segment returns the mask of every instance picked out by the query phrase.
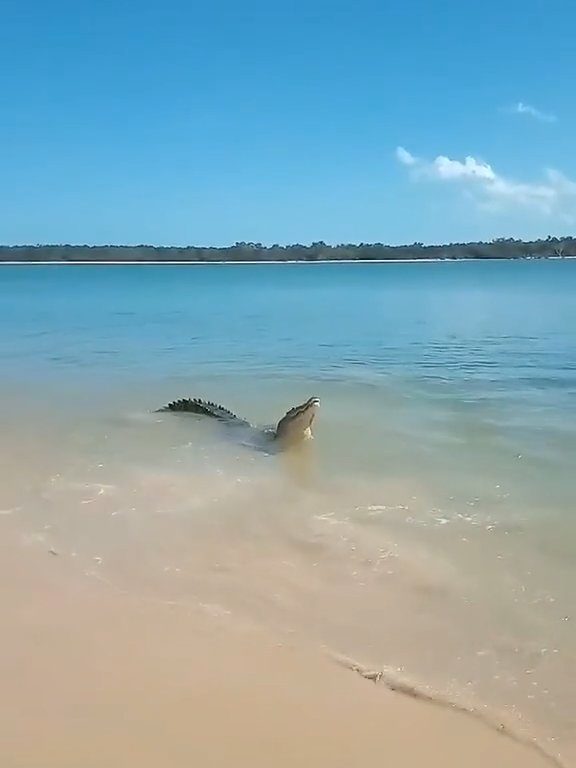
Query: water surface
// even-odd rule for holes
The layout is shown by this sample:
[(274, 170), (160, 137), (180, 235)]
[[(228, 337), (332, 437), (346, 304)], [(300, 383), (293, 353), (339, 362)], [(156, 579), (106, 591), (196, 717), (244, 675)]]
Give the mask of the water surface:
[[(576, 542), (574, 460), (576, 453), (576, 261), (371, 264), (60, 266), (4, 266), (0, 268), (0, 456), (2, 525), (19, 534), (22, 545), (54, 550), (78, 562), (78, 578), (99, 578), (115, 589), (134, 591), (151, 600), (197, 603), (272, 626), (393, 671), (437, 695), (462, 702), (537, 737), (550, 751), (567, 759), (575, 755), (576, 675)], [(323, 399), (314, 442), (301, 456), (270, 457), (236, 441), (210, 423), (152, 411), (174, 397), (196, 395), (215, 399), (258, 424), (274, 423), (290, 406), (314, 394)]]

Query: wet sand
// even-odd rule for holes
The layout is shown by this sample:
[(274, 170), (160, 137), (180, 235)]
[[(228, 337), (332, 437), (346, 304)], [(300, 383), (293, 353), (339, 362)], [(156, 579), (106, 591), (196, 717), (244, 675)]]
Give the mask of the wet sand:
[(191, 607), (143, 600), (135, 594), (124, 594), (88, 577), (82, 580), (65, 556), (39, 547), (23, 548), (7, 525), (0, 547), (0, 603), (2, 607), (2, 653), (0, 657), (0, 764), (5, 768), (188, 768), (193, 765), (228, 768), (306, 765), (318, 768), (395, 765), (482, 768), (490, 764), (503, 768), (542, 768), (553, 763), (533, 750), (467, 715), (395, 693), (343, 667), (317, 650), (211, 611), (210, 606)]

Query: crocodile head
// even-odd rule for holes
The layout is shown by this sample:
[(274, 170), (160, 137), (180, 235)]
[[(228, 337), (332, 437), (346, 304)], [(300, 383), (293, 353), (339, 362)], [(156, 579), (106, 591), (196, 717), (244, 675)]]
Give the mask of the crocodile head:
[(291, 408), (278, 423), (276, 429), (275, 438), (280, 440), (286, 444), (294, 444), (312, 438), (312, 434), (311, 427), (320, 404), (319, 398), (315, 397), (311, 397), (304, 403)]

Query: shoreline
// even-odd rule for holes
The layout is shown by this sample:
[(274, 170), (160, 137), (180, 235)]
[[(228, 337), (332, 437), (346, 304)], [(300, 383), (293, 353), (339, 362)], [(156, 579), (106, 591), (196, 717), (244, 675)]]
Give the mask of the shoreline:
[(74, 568), (71, 559), (40, 546), (22, 547), (9, 530), (1, 546), (4, 578), (0, 586), (6, 616), (5, 651), (0, 661), (4, 683), (0, 706), (2, 716), (0, 758), (5, 768), (74, 768), (79, 765), (154, 768), (161, 764), (179, 768), (195, 764), (224, 768), (311, 765), (320, 768), (378, 767), (385, 753), (390, 763), (410, 768), (482, 768), (489, 763), (508, 768), (543, 768), (562, 764), (531, 741), (522, 740), (505, 730), (491, 727), (479, 718), (392, 688), (360, 667), (330, 659), (321, 650), (246, 623), (232, 614), (214, 614), (209, 606), (152, 601)]
[(196, 261), (190, 260), (102, 260), (24, 261), (0, 261), (0, 266), (76, 266), (87, 266), (91, 265), (100, 266), (148, 266), (175, 266), (248, 265), (301, 264), (305, 265), (334, 264), (383, 264), (406, 263), (500, 262), (551, 261), (567, 261), (576, 260), (576, 256), (548, 256), (544, 257), (506, 258), (433, 258), (411, 259), (348, 259), (290, 260), (253, 260), (249, 261), (233, 260)]

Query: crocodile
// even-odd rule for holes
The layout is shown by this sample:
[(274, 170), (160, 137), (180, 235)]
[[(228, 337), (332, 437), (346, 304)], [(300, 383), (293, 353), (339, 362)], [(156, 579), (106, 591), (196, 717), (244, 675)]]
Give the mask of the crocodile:
[(182, 398), (171, 402), (156, 411), (192, 414), (209, 417), (230, 426), (244, 427), (251, 431), (255, 430), (264, 436), (281, 449), (292, 447), (313, 438), (312, 427), (320, 402), (319, 397), (310, 397), (305, 402), (290, 408), (274, 427), (258, 427), (219, 404), (198, 398)]

